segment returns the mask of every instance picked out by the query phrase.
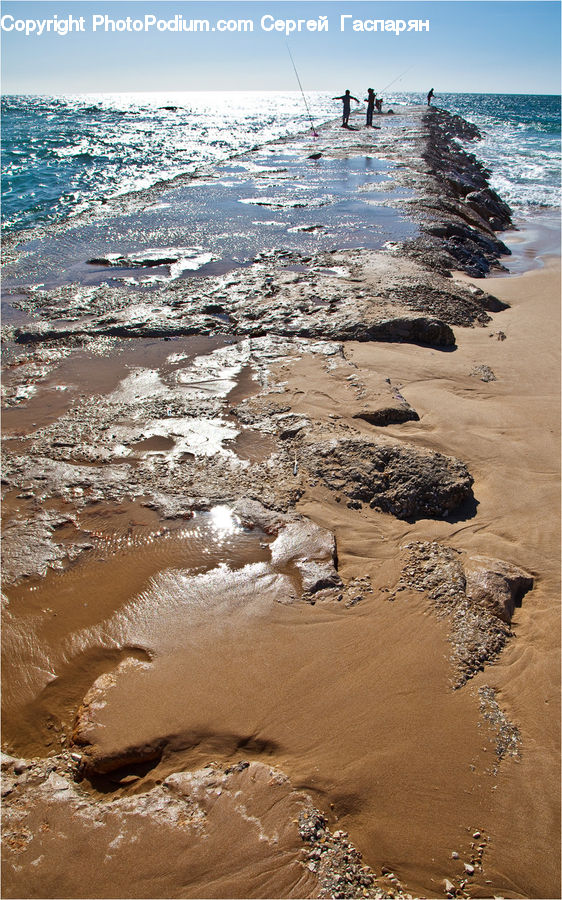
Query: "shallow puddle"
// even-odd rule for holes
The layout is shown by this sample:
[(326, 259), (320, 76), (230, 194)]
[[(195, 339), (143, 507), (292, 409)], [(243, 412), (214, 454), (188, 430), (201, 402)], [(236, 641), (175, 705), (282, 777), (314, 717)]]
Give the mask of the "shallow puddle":
[[(389, 199), (403, 196), (390, 187), (391, 164), (368, 154), (343, 159), (323, 157), (313, 162), (305, 157), (301, 146), (293, 152), (288, 148), (269, 148), (257, 155), (251, 171), (233, 171), (231, 166), (215, 169), (220, 179), (206, 182), (196, 179), (168, 189), (162, 197), (166, 202), (128, 211), (126, 197), (121, 210), (116, 202), (106, 216), (87, 223), (77, 221), (39, 240), (31, 240), (25, 245), (22, 259), (5, 268), (6, 287), (33, 282), (48, 288), (75, 281), (90, 285), (116, 281), (150, 285), (180, 277), (203, 277), (246, 264), (261, 251), (278, 249), (281, 229), (285, 247), (308, 253), (333, 247), (335, 241), (340, 248), (360, 246), (377, 249), (387, 240), (402, 240), (417, 233), (417, 228), (396, 209), (388, 208)], [(197, 251), (198, 270), (191, 269), (192, 261), (184, 259), (186, 232)], [(160, 256), (178, 261), (156, 267)], [(145, 234), (148, 245), (138, 238)], [(146, 257), (144, 266), (137, 261)]]
[[(114, 341), (106, 348), (112, 351), (106, 355), (88, 350), (78, 350), (71, 352), (43, 352), (45, 375), (33, 382), (33, 372), (29, 375), (33, 389), (26, 402), (4, 408), (2, 415), (3, 424), (2, 429), (4, 437), (25, 435), (36, 428), (43, 427), (53, 422), (70, 409), (79, 398), (103, 395), (116, 391), (130, 369), (159, 370), (164, 378), (169, 377), (180, 367), (184, 367), (199, 356), (209, 354), (226, 343), (223, 339), (216, 337), (195, 336), (151, 339), (126, 339)], [(4, 385), (7, 390), (16, 379), (20, 379), (26, 363), (5, 371)], [(36, 363), (29, 363), (36, 371)]]
[[(162, 644), (185, 639), (177, 627), (182, 618), (215, 616), (218, 597), (223, 602), (228, 587), (232, 603), (236, 601), (237, 589), (229, 586), (239, 570), (257, 565), (269, 570), (269, 538), (260, 528), (246, 529), (227, 507), (218, 506), (208, 512), (195, 513), (192, 518), (162, 520), (156, 512), (136, 502), (117, 506), (99, 503), (91, 505), (76, 517), (72, 535), (79, 529), (92, 545), (64, 574), (50, 570), (44, 578), (35, 578), (7, 589), (3, 615), (3, 735), (8, 748), (27, 757), (52, 751), (70, 731), (80, 701), (96, 678), (130, 656), (139, 660), (149, 660)], [(190, 589), (204, 573), (211, 573), (211, 588), (200, 591)], [(229, 616), (228, 603), (219, 611), (222, 619)]]
[(256, 430), (246, 429), (239, 433), (237, 437), (230, 441), (225, 442), (228, 448), (229, 446), (239, 459), (251, 462), (261, 462), (278, 449), (278, 444), (274, 437), (270, 435), (262, 433)]

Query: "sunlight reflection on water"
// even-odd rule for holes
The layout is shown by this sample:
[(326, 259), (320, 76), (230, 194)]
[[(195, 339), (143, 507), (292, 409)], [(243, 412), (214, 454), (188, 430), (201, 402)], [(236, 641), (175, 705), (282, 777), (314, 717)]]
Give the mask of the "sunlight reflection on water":
[(221, 539), (229, 535), (240, 533), (242, 531), (240, 518), (235, 516), (230, 508), (224, 505), (219, 505), (214, 507), (210, 511), (210, 525), (217, 535)]

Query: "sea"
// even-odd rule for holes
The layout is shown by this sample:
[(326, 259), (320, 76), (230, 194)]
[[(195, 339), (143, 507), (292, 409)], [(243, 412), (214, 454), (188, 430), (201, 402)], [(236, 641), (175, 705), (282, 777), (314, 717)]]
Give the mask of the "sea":
[[(314, 125), (340, 116), (340, 104), (327, 93), (266, 92), (129, 93), (46, 96), (3, 96), (2, 101), (2, 232), (6, 236), (74, 218), (109, 199), (159, 186), (272, 141), (310, 129)], [(512, 208), (515, 221), (526, 226), (542, 223), (556, 231), (560, 213), (561, 161), (561, 99), (559, 95), (440, 94), (435, 97), (435, 105), (461, 115), (478, 126), (484, 139), (471, 148), (491, 171), (491, 185)], [(425, 94), (397, 93), (385, 97), (384, 110), (425, 103)], [(559, 237), (551, 238), (554, 248), (559, 244)]]

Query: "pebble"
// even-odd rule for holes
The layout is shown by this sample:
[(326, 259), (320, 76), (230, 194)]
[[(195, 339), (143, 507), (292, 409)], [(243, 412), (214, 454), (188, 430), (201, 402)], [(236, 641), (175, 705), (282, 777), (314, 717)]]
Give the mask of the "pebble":
[(453, 851), (451, 855), (453, 859), (459, 859), (459, 856), (458, 852), (454, 851)]
[(465, 870), (468, 875), (473, 875), (475, 871), (475, 869), (473, 865), (466, 863), (465, 862), (464, 867)]
[(11, 768), (13, 769), (17, 761), (15, 758), (3, 752), (2, 751), (0, 759), (1, 768), (2, 772)]
[(70, 791), (70, 787), (68, 783), (65, 779), (53, 772), (52, 771), (46, 783), (53, 791), (57, 792), (66, 791), (64, 792)]
[(477, 831), (474, 832), (472, 836), (475, 839), (479, 839), (481, 836), (481, 832), (477, 830)]
[(450, 893), (454, 893), (455, 891), (455, 887), (454, 885), (449, 879), (445, 878), (443, 884), (444, 882), (444, 886), (445, 892)]

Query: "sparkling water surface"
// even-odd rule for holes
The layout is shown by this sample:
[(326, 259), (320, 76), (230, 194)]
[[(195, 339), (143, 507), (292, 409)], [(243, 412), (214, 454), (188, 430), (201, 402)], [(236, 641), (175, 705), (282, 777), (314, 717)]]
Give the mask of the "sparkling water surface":
[[(491, 174), (491, 185), (512, 208), (517, 216), (532, 217), (534, 211), (560, 208), (561, 157), (561, 97), (556, 95), (441, 94), (435, 97), (436, 104), (473, 122), (481, 131), (483, 140), (474, 145), (473, 152), (489, 167)], [(406, 102), (409, 95), (401, 95)]]
[[(2, 101), (2, 225), (5, 233), (67, 219), (112, 197), (144, 189), (233, 156), (280, 137), (310, 129), (310, 120), (300, 92), (269, 93), (251, 92), (73, 95), (52, 97), (5, 96)], [(466, 94), (437, 94), (434, 103), (473, 122), (484, 132), (475, 152), (491, 168), (492, 185), (520, 217), (531, 217), (537, 212), (558, 209), (560, 201), (560, 96)], [(312, 121), (319, 122), (339, 116), (341, 105), (325, 92), (306, 93)], [(392, 93), (385, 97), (385, 107), (425, 103), (425, 95)]]

